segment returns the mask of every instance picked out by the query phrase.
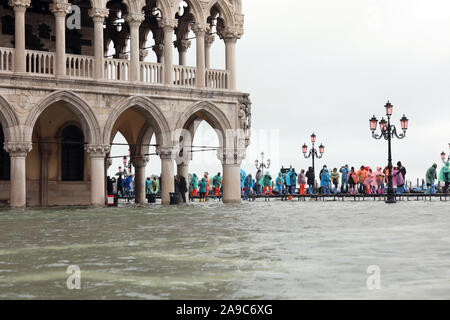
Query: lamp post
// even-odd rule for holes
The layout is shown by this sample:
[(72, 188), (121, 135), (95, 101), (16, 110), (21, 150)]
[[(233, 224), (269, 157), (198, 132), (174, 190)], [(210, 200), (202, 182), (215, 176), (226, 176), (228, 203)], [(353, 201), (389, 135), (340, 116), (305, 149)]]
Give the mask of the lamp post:
[[(323, 157), (325, 147), (324, 147), (322, 143), (319, 147), (319, 152), (318, 154), (316, 147), (315, 149), (315, 144), (317, 136), (313, 133), (311, 136), (312, 149), (311, 147), (308, 154), (308, 147), (305, 143), (302, 147), (302, 150), (303, 154), (306, 159), (311, 158), (312, 158), (312, 166), (314, 174), (314, 181), (315, 179), (315, 158), (320, 159)], [(314, 191), (314, 186), (313, 188), (313, 193)]]
[(255, 166), (257, 170), (261, 170), (262, 171), (262, 175), (264, 175), (264, 170), (265, 168), (268, 169), (270, 168), (271, 160), (269, 159), (268, 158), (266, 164), (264, 161), (264, 154), (262, 151), (261, 156), (261, 162), (260, 162), (257, 160), (255, 160)]
[(406, 132), (408, 128), (408, 124), (409, 120), (404, 114), (400, 120), (402, 132), (404, 133), (398, 134), (395, 125), (390, 124), (390, 119), (392, 115), (393, 111), (393, 105), (388, 101), (385, 106), (386, 110), (387, 122), (383, 117), (379, 123), (381, 134), (375, 134), (378, 125), (378, 121), (375, 115), (369, 120), (373, 138), (378, 140), (382, 138), (388, 141), (388, 183), (387, 198), (386, 203), (396, 203), (393, 187), (392, 178), (392, 162), (391, 141), (395, 136), (399, 139), (404, 139), (406, 136)]
[(126, 173), (126, 170), (128, 166), (128, 160), (127, 156), (124, 156), (123, 158), (123, 162), (124, 170)]
[[(444, 164), (447, 162), (450, 162), (450, 153), (447, 159), (446, 161), (446, 156), (445, 152), (442, 152), (441, 155), (441, 159)], [(450, 148), (450, 142), (449, 144), (449, 150)]]

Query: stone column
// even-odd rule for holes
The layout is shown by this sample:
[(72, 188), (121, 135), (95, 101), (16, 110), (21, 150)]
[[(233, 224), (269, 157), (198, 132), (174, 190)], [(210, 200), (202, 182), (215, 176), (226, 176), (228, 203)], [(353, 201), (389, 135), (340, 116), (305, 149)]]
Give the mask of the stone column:
[(105, 195), (105, 158), (106, 154), (110, 152), (110, 145), (88, 145), (84, 148), (90, 156), (91, 174), (91, 205), (96, 207), (100, 207), (105, 206), (106, 202)]
[(104, 78), (104, 31), (103, 26), (105, 18), (107, 18), (109, 14), (109, 9), (94, 8), (90, 8), (88, 12), (94, 23), (94, 44), (93, 42), (94, 48), (95, 62), (94, 79), (100, 80)]
[(205, 37), (205, 69), (209, 69), (211, 67), (210, 62), (210, 49), (212, 45), (215, 40), (215, 35), (213, 35), (207, 34)]
[(142, 204), (146, 202), (146, 192), (145, 188), (146, 172), (146, 167), (150, 159), (146, 156), (137, 156), (132, 158), (132, 163), (135, 168), (135, 203)]
[(220, 30), (219, 35), (224, 40), (226, 48), (226, 68), (229, 73), (229, 90), (236, 90), (236, 54), (235, 49), (237, 40), (241, 37), (243, 32), (240, 28), (235, 28), (227, 27), (222, 30)]
[(180, 40), (175, 43), (175, 47), (177, 47), (179, 54), (179, 65), (184, 66), (186, 65), (186, 54), (191, 45), (191, 41), (187, 40)]
[(11, 172), (10, 177), (11, 186), (10, 187), (10, 206), (14, 208), (21, 208), (26, 206), (26, 157), (28, 153), (32, 150), (32, 146), (31, 142), (9, 142), (4, 144), (4, 149), (9, 153), (11, 166), (10, 167)]
[(64, 2), (54, 2), (50, 4), (50, 11), (54, 14), (55, 18), (56, 49), (56, 77), (66, 76), (66, 61), (65, 54), (66, 48), (65, 41), (66, 15), (70, 12), (71, 4)]
[(153, 50), (155, 53), (157, 57), (157, 63), (160, 63), (164, 64), (164, 45), (162, 44), (158, 44), (160, 45), (155, 45), (153, 46)]
[(170, 205), (170, 193), (174, 192), (175, 188), (174, 187), (174, 159), (176, 158), (177, 150), (171, 147), (158, 147), (157, 152), (161, 159), (161, 196), (163, 205)]
[(31, 0), (9, 0), (9, 6), (13, 7), (15, 18), (15, 49), (14, 64), (15, 68), (14, 71), (20, 73), (26, 72), (26, 62), (25, 39), (25, 15), (26, 9), (30, 6)]
[(240, 172), (241, 164), (245, 156), (245, 150), (225, 149), (221, 152), (218, 152), (218, 158), (222, 161), (223, 173), (223, 203), (241, 203), (241, 191)]
[(162, 28), (164, 32), (164, 64), (165, 62), (164, 70), (165, 68), (164, 77), (164, 83), (168, 85), (174, 84), (173, 83), (173, 42), (172, 38), (174, 30), (177, 27), (178, 21), (174, 19), (163, 19), (158, 22), (160, 28)]
[(139, 27), (141, 23), (145, 20), (145, 15), (140, 13), (129, 13), (125, 18), (129, 25), (130, 31), (130, 82), (136, 82), (140, 81), (140, 63), (139, 58), (140, 54), (139, 41)]
[(196, 36), (197, 58), (196, 82), (196, 86), (200, 88), (205, 87), (205, 36), (209, 29), (209, 24), (199, 24), (197, 23), (192, 26), (192, 30)]

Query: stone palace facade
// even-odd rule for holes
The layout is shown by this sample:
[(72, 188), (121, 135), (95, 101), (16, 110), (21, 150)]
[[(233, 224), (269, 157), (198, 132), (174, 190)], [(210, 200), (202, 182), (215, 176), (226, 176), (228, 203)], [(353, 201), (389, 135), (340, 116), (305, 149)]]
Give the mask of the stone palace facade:
[[(135, 171), (136, 203), (145, 202), (145, 168), (148, 162), (150, 140), (155, 135), (162, 171), (162, 202), (167, 205), (170, 201), (169, 193), (174, 191), (174, 175), (179, 174), (187, 178), (193, 137), (200, 121), (206, 120), (218, 133), (220, 144), (217, 154), (223, 166), (224, 203), (240, 202), (240, 166), (250, 141), (251, 105), (248, 95), (236, 90), (236, 43), (243, 33), (243, 20), (241, 0), (139, 0), (3, 0), (0, 9), (0, 142), (4, 147), (0, 152), (0, 203), (11, 207), (77, 205), (105, 206), (106, 197), (106, 171), (111, 162), (109, 158), (112, 142), (117, 132), (121, 132), (128, 142)], [(226, 70), (210, 69), (210, 49), (215, 40), (225, 42)], [(186, 53), (195, 41), (196, 66), (186, 66)], [(106, 54), (112, 46), (115, 52), (111, 57)], [(151, 55), (155, 57), (155, 62), (144, 62)], [(149, 37), (153, 40), (151, 47), (146, 47)], [(177, 50), (178, 64), (173, 61)], [(195, 37), (187, 37), (194, 32)]]

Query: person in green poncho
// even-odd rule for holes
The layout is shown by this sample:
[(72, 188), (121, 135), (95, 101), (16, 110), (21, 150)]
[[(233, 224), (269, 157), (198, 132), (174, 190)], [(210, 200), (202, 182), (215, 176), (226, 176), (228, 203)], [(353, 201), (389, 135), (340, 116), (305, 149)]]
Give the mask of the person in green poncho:
[(214, 191), (214, 197), (215, 201), (219, 196), (220, 198), (220, 190), (222, 183), (222, 179), (220, 171), (216, 176), (213, 177), (213, 182), (212, 180)]
[(157, 178), (157, 177), (154, 176), (152, 180), (151, 179), (150, 188), (150, 193), (153, 194), (157, 194), (159, 190), (159, 182)]
[(258, 181), (259, 185), (263, 186), (263, 195), (265, 196), (267, 192), (268, 189), (269, 191), (269, 195), (271, 196), (273, 195), (272, 190), (272, 178), (269, 172), (266, 172), (264, 176)]
[(196, 174), (193, 174), (190, 181), (190, 193), (191, 197), (196, 197), (198, 193), (199, 181)]
[(426, 179), (427, 189), (425, 193), (426, 194), (434, 194), (435, 192), (434, 183), (437, 178), (437, 174), (436, 169), (437, 169), (437, 165), (436, 163), (428, 169), (426, 173)]
[(440, 171), (439, 177), (439, 181), (444, 182), (445, 184), (443, 191), (445, 194), (446, 192), (447, 194), (450, 183), (450, 161), (447, 161), (445, 165)]

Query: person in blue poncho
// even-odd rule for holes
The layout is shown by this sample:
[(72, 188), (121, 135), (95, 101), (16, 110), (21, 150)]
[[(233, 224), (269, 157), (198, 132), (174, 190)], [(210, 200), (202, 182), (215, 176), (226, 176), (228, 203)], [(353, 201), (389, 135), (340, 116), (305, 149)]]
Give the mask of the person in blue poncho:
[(327, 168), (324, 168), (320, 176), (321, 180), (321, 185), (324, 194), (330, 194), (330, 174)]
[(348, 165), (344, 165), (346, 166), (341, 167), (339, 171), (341, 174), (341, 193), (347, 193), (348, 191), (348, 179), (349, 169)]
[(244, 183), (246, 176), (247, 176), (245, 171), (242, 169), (240, 169), (240, 174), (241, 190), (241, 196), (242, 198), (244, 194), (243, 191), (244, 187)]
[(275, 182), (275, 191), (280, 194), (282, 194), (283, 182), (284, 184), (283, 175), (281, 171), (280, 171), (278, 176)]
[(121, 185), (123, 189), (124, 196), (126, 196), (130, 197), (131, 195), (132, 184), (133, 180), (131, 176), (128, 176), (127, 178), (122, 181)]
[(244, 181), (244, 200), (248, 200), (251, 194), (253, 186), (254, 186), (253, 182), (253, 178), (251, 174), (248, 174)]
[(286, 186), (285, 190), (285, 194), (288, 195), (290, 192), (291, 185), (291, 181), (290, 177), (292, 173), (292, 168), (291, 168), (288, 173), (286, 173), (284, 181)]
[(297, 177), (298, 176), (296, 172), (295, 173), (295, 169), (291, 169), (290, 182), (290, 194), (293, 195), (296, 193)]

